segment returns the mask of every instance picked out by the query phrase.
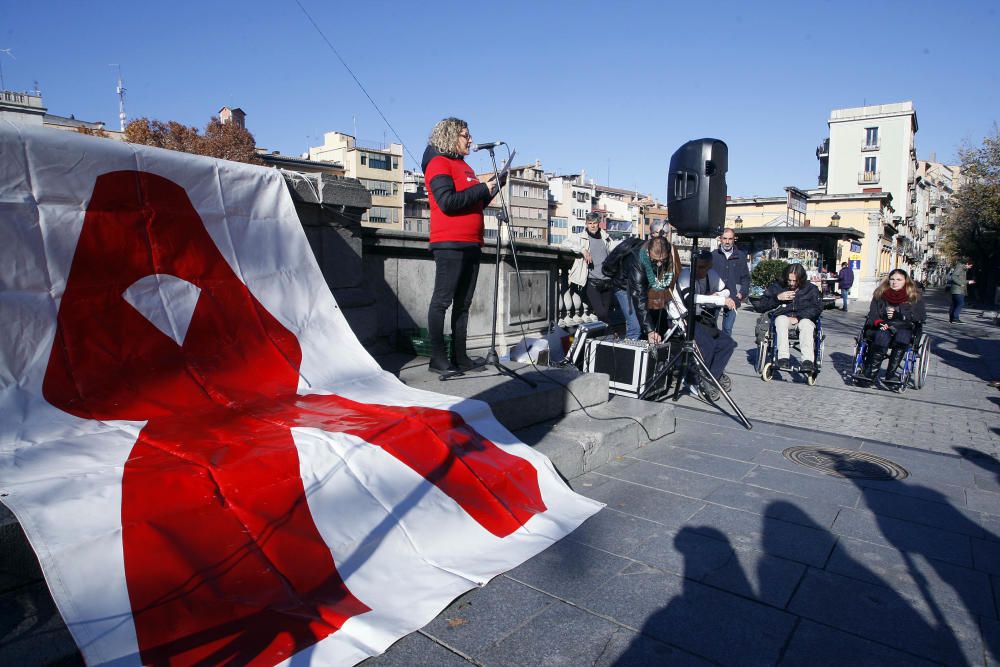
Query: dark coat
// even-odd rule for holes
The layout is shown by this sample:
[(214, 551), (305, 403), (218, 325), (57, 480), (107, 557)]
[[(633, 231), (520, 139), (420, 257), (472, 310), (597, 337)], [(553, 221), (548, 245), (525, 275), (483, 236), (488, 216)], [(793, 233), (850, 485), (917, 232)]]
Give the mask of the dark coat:
[(838, 274), (838, 278), (839, 288), (842, 290), (848, 290), (853, 286), (854, 278), (854, 273), (849, 265), (846, 267), (842, 268)]
[(817, 287), (811, 282), (806, 282), (796, 291), (794, 299), (788, 302), (780, 301), (776, 298), (778, 294), (787, 290), (780, 282), (775, 282), (765, 291), (758, 305), (758, 309), (764, 311), (778, 308), (774, 315), (784, 315), (816, 321), (822, 312), (823, 308), (822, 295)]
[(750, 273), (747, 264), (747, 255), (735, 246), (730, 257), (727, 257), (720, 247), (713, 252), (713, 262), (712, 267), (721, 277), (737, 307), (740, 307), (742, 300), (737, 298), (737, 290), (735, 286), (739, 285), (739, 291), (744, 295), (748, 294), (750, 289)]
[(865, 324), (865, 328), (871, 328), (875, 326), (875, 322), (879, 320), (887, 321), (893, 328), (904, 327), (911, 327), (915, 324), (922, 324), (926, 319), (926, 310), (923, 300), (919, 299), (915, 302), (905, 302), (896, 307), (893, 318), (889, 319), (887, 309), (889, 304), (883, 299), (876, 299), (872, 298)]

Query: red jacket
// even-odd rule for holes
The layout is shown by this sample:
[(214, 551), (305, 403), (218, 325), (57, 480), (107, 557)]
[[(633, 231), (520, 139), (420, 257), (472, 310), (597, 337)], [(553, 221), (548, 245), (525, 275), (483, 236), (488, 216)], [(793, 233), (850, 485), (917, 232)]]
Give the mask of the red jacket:
[(467, 243), (483, 245), (483, 210), (491, 198), (488, 185), (479, 181), (471, 167), (460, 157), (452, 157), (441, 153), (429, 145), (422, 159), (425, 180), (429, 194), (430, 216), (430, 243)]

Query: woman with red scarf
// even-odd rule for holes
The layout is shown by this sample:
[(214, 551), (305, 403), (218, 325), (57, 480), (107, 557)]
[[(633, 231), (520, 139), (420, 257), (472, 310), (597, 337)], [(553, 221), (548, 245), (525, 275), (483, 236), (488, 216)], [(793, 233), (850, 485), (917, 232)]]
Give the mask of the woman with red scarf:
[(865, 325), (864, 336), (869, 341), (868, 352), (862, 370), (863, 377), (871, 382), (875, 380), (882, 362), (890, 348), (889, 360), (883, 382), (889, 386), (897, 386), (902, 382), (898, 370), (904, 355), (914, 336), (914, 329), (926, 320), (926, 312), (920, 291), (906, 272), (895, 268), (874, 291)]

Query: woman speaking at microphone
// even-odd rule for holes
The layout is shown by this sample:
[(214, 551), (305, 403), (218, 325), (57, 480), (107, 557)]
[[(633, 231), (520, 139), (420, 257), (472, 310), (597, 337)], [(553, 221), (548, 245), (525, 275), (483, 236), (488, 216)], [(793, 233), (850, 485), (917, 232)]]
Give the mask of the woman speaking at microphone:
[[(477, 281), (484, 230), (483, 211), (502, 185), (494, 178), (483, 184), (463, 158), (471, 152), (472, 138), (466, 122), (451, 116), (437, 123), (431, 132), (422, 161), (430, 208), (430, 247), (435, 263), (435, 281), (428, 314), (428, 328), (431, 346), (430, 371), (440, 373), (469, 370), (478, 365), (467, 355), (467, 337), (468, 317)], [(449, 305), (452, 309), (451, 322), (453, 349), (450, 359), (444, 341), (444, 318)]]

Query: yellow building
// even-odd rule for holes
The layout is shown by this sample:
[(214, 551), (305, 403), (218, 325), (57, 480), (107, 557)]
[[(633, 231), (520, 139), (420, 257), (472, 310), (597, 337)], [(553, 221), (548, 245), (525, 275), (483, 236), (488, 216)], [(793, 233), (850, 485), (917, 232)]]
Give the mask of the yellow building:
[(783, 259), (802, 263), (807, 271), (838, 270), (842, 262), (850, 261), (855, 273), (855, 282), (851, 296), (867, 302), (875, 287), (899, 260), (901, 251), (895, 241), (897, 233), (893, 221), (892, 195), (886, 192), (831, 195), (805, 192), (796, 188), (786, 188), (786, 197), (734, 197), (727, 200), (725, 225), (736, 230), (739, 246), (750, 254), (755, 262), (763, 258)]

